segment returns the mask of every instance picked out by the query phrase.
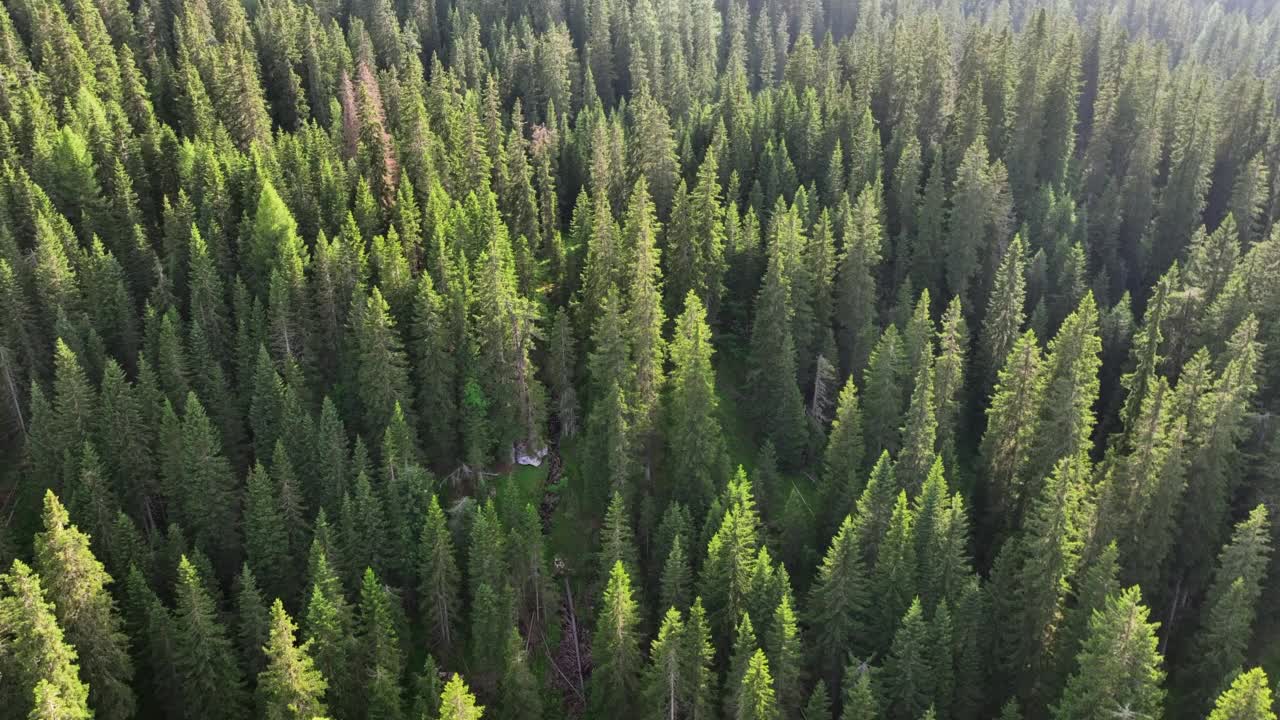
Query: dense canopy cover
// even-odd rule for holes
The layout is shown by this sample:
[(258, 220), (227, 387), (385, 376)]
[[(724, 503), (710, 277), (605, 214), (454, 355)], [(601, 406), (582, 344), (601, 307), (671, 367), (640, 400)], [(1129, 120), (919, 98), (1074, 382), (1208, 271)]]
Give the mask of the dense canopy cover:
[(1270, 719), (1280, 656), (1280, 558), (1274, 553), (1280, 476), (1280, 4), (1254, 0), (9, 0), (0, 5), (0, 719), (537, 720), (566, 717), (684, 720)]

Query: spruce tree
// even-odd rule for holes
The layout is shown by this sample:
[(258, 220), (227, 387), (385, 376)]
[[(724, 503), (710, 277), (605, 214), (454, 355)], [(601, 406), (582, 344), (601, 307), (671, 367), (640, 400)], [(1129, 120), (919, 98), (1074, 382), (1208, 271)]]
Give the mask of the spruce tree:
[(738, 711), (735, 717), (739, 720), (775, 720), (778, 715), (778, 707), (769, 668), (768, 659), (762, 650), (756, 650), (749, 663), (747, 669), (742, 678), (738, 694)]
[(526, 649), (526, 642), (517, 628), (513, 626), (508, 633), (504, 649), (504, 666), (499, 682), (499, 717), (508, 718), (512, 720), (539, 720), (542, 716), (542, 701), (536, 677), (530, 665)]
[(476, 705), (476, 698), (469, 690), (466, 684), (458, 674), (454, 673), (441, 694), (439, 711), (437, 717), (441, 720), (480, 720), (483, 714), (483, 706)]
[(920, 600), (915, 598), (894, 635), (893, 642), (885, 662), (886, 694), (890, 716), (906, 720), (920, 717), (933, 706), (934, 690), (938, 678), (929, 664), (930, 650), (930, 641), (927, 622), (924, 618)]
[(861, 374), (874, 342), (874, 319), (876, 315), (877, 286), (875, 280), (881, 259), (884, 240), (883, 215), (879, 186), (868, 183), (859, 187), (856, 205), (842, 209), (843, 249), (837, 270), (836, 289), (836, 316), (840, 331), (836, 338), (840, 349), (842, 370), (855, 376)]
[(764, 649), (772, 661), (775, 694), (780, 707), (789, 708), (800, 708), (803, 702), (803, 663), (801, 643), (795, 612), (792, 608), (789, 596), (784, 595), (775, 612), (764, 638)]
[(1271, 550), (1268, 515), (1265, 506), (1259, 505), (1236, 526), (1231, 540), (1221, 551), (1213, 582), (1210, 586), (1202, 615), (1202, 625), (1195, 641), (1196, 652), (1195, 677), (1197, 684), (1211, 693), (1222, 690), (1234, 675), (1242, 670), (1253, 627)]
[(1274, 720), (1276, 715), (1272, 708), (1272, 692), (1266, 675), (1262, 668), (1254, 668), (1237, 676), (1229, 688), (1219, 695), (1212, 711), (1208, 716), (1209, 720)]
[(113, 581), (89, 549), (89, 538), (69, 523), (67, 511), (50, 490), (45, 492), (43, 517), (44, 531), (35, 536), (36, 567), (47, 593), (54, 599), (54, 608), (58, 623), (64, 630), (66, 641), (74, 647), (81, 658), (81, 671), (89, 687), (89, 703), (98, 716), (112, 720), (130, 716), (135, 706), (135, 696), (130, 686), (133, 670), (121, 618), (107, 587)]
[(242, 717), (247, 704), (241, 671), (236, 662), (230, 640), (216, 613), (216, 607), (193, 563), (183, 556), (178, 563), (174, 614), (175, 648), (173, 657), (182, 700), (195, 716), (216, 720)]
[(236, 580), (237, 588), (235, 602), (236, 616), (236, 644), (242, 661), (249, 673), (255, 676), (264, 669), (266, 660), (264, 648), (269, 638), (271, 619), (267, 603), (264, 599), (257, 580), (246, 563)]
[(671, 606), (664, 615), (657, 634), (649, 649), (650, 665), (645, 669), (644, 682), (644, 714), (654, 718), (670, 718), (682, 714), (690, 697), (687, 684), (689, 678), (684, 673), (681, 642), (684, 638), (685, 628), (680, 610)]
[(880, 703), (872, 679), (872, 671), (868, 666), (855, 663), (849, 665), (844, 675), (843, 707), (840, 720), (877, 720), (880, 716)]
[(994, 279), (982, 330), (982, 359), (988, 377), (994, 380), (996, 371), (1005, 364), (1005, 360), (1021, 333), (1025, 318), (1026, 288), (1025, 245), (1020, 234), (1015, 235), (1005, 252)]
[(822, 514), (826, 528), (834, 527), (844, 515), (848, 515), (863, 487), (862, 467), (864, 458), (862, 415), (857, 387), (850, 376), (840, 393), (823, 458), (821, 493)]
[(598, 613), (592, 648), (593, 669), (589, 695), (591, 706), (602, 713), (611, 705), (627, 706), (634, 701), (642, 665), (638, 635), (638, 607), (633, 597), (630, 580), (621, 560), (613, 563)]
[(712, 363), (713, 349), (704, 305), (692, 291), (685, 299), (685, 309), (676, 321), (675, 334), (670, 346), (670, 354), (673, 367), (669, 380), (665, 430), (668, 449), (668, 475), (680, 483), (669, 490), (669, 495), (694, 507), (701, 507), (708, 503), (727, 472), (724, 442), (718, 416), (718, 400)]
[(901, 339), (896, 326), (890, 325), (883, 333), (872, 351), (863, 379), (862, 405), (865, 447), (873, 452), (886, 451), (896, 455), (899, 449), (905, 400), (903, 386), (905, 369)]
[(1062, 697), (1052, 709), (1054, 720), (1103, 718), (1112, 716), (1115, 712), (1138, 713), (1155, 717), (1162, 715), (1165, 692), (1162, 686), (1165, 675), (1155, 633), (1158, 624), (1148, 622), (1148, 609), (1142, 605), (1139, 589), (1135, 586), (1109, 598), (1104, 609), (1095, 612), (1090, 622), (1089, 635), (1078, 655), (1078, 668), (1068, 681)]
[(852, 518), (847, 515), (832, 541), (819, 569), (808, 603), (811, 627), (823, 628), (823, 632), (817, 635), (813, 646), (816, 662), (822, 676), (830, 685), (837, 686), (846, 661), (846, 654), (853, 648), (858, 648), (865, 626), (869, 586), (863, 557), (864, 549), (860, 546)]
[(799, 460), (805, 428), (802, 399), (797, 384), (796, 357), (796, 343), (792, 330), (793, 305), (794, 299), (787, 278), (790, 269), (784, 267), (786, 260), (782, 252), (771, 248), (768, 267), (756, 301), (756, 315), (752, 331), (748, 385), (755, 389), (752, 400), (760, 436), (773, 442), (785, 464), (793, 464)]
[(418, 596), (424, 624), (439, 649), (446, 652), (452, 646), (459, 613), (459, 575), (452, 538), (437, 496), (433, 495), (430, 499), (418, 546), (417, 561)]
[(403, 716), (401, 683), (404, 661), (397, 630), (398, 599), (383, 585), (371, 568), (366, 568), (360, 590), (360, 600), (356, 638), (357, 649), (356, 666), (364, 679), (366, 716), (383, 720), (395, 720)]
[(89, 688), (80, 680), (76, 649), (67, 643), (54, 613), (53, 602), (46, 598), (38, 575), (19, 560), (14, 560), (9, 573), (0, 575), (0, 587), (6, 591), (0, 598), (0, 625), (4, 630), (8, 659), (19, 686), (19, 698), (11, 698), (9, 707), (19, 714), (29, 707), (28, 718), (61, 718), (87, 720), (93, 716), (88, 704)]
[(271, 625), (268, 643), (264, 648), (267, 659), (266, 669), (258, 676), (257, 687), (259, 711), (268, 720), (300, 720), (323, 716), (327, 713), (323, 700), (327, 682), (317, 669), (309, 653), (309, 643), (295, 644), (296, 627), (284, 609), (282, 602), (277, 598), (271, 609)]

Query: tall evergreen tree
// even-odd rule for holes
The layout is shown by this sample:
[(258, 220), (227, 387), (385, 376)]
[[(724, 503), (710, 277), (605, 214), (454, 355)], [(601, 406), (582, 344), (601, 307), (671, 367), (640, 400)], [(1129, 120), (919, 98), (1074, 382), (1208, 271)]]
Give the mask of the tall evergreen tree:
[(178, 564), (174, 611), (175, 645), (173, 660), (175, 664), (183, 702), (199, 718), (226, 719), (242, 717), (247, 704), (241, 671), (235, 659), (230, 641), (216, 613), (216, 607), (194, 565), (184, 555)]
[(670, 350), (673, 369), (670, 375), (665, 426), (668, 449), (669, 475), (680, 480), (680, 484), (670, 490), (670, 495), (695, 507), (707, 504), (727, 472), (723, 435), (717, 415), (718, 403), (712, 357), (711, 331), (707, 324), (705, 308), (694, 293), (686, 296), (684, 312), (678, 317)]
[(1268, 684), (1267, 676), (1261, 668), (1255, 668), (1237, 676), (1230, 687), (1219, 696), (1213, 710), (1209, 716), (1209, 720), (1273, 720), (1276, 716), (1272, 708), (1272, 691)]
[(1271, 550), (1268, 516), (1265, 506), (1260, 505), (1236, 526), (1231, 540), (1221, 551), (1213, 582), (1210, 586), (1202, 616), (1202, 627), (1196, 639), (1198, 661), (1194, 676), (1198, 684), (1212, 693), (1223, 689), (1234, 675), (1242, 670), (1254, 623), (1257, 605)]
[(1052, 716), (1059, 720), (1067, 718), (1104, 718), (1118, 711), (1156, 716), (1162, 714), (1164, 698), (1162, 659), (1157, 649), (1156, 624), (1147, 622), (1148, 610), (1141, 603), (1139, 588), (1132, 587), (1108, 599), (1104, 609), (1095, 613), (1090, 622), (1089, 636), (1078, 655), (1079, 669), (1072, 675), (1060, 700), (1052, 709)]
[(259, 709), (264, 717), (273, 720), (312, 718), (324, 716), (326, 712), (323, 697), (328, 683), (317, 670), (309, 653), (309, 644), (295, 645), (296, 627), (284, 609), (282, 602), (277, 598), (271, 609), (271, 628), (268, 642), (264, 649), (267, 659), (267, 667), (258, 677), (257, 688)]
[(50, 597), (54, 599), (54, 611), (66, 638), (81, 657), (81, 671), (89, 687), (89, 702), (99, 716), (112, 719), (129, 717), (135, 708), (135, 696), (130, 686), (133, 670), (121, 618), (107, 589), (112, 580), (90, 550), (88, 537), (71, 524), (66, 510), (50, 490), (45, 492), (43, 517), (44, 531), (35, 536), (36, 568)]
[(0, 575), (0, 586), (7, 591), (0, 599), (0, 622), (12, 664), (12, 672), (18, 683), (18, 697), (7, 699), (7, 705), (18, 713), (30, 707), (27, 716), (33, 718), (63, 718), (87, 720), (93, 716), (88, 704), (89, 688), (80, 680), (76, 649), (66, 642), (54, 613), (53, 603), (46, 598), (38, 575), (18, 559), (14, 561), (8, 574)]
[(613, 563), (598, 614), (592, 649), (593, 668), (590, 693), (592, 707), (601, 712), (613, 703), (628, 703), (634, 701), (642, 665), (638, 637), (638, 607), (633, 597), (628, 574), (620, 560)]

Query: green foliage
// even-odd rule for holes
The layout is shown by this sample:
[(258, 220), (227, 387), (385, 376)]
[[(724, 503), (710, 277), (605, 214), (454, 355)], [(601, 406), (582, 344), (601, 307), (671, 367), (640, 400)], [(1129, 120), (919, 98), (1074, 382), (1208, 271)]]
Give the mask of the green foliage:
[(307, 644), (295, 645), (296, 628), (278, 598), (271, 607), (271, 627), (268, 642), (264, 649), (267, 659), (266, 669), (258, 676), (257, 688), (259, 709), (263, 716), (272, 720), (324, 717), (326, 713), (323, 697), (328, 683), (316, 669)]
[(1269, 720), (1276, 717), (1272, 707), (1272, 692), (1265, 673), (1261, 668), (1254, 668), (1246, 672), (1239, 674), (1228, 689), (1219, 696), (1213, 710), (1209, 716), (1209, 720)]
[(1061, 699), (1053, 708), (1053, 717), (1061, 720), (1067, 718), (1102, 718), (1117, 710), (1137, 712), (1154, 716), (1162, 713), (1165, 693), (1161, 685), (1164, 678), (1161, 658), (1157, 650), (1156, 625), (1147, 621), (1149, 611), (1141, 603), (1138, 587), (1131, 587), (1108, 599), (1105, 608), (1095, 612), (1090, 622), (1089, 634), (1078, 655), (1079, 668), (1069, 679)]
[[(89, 702), (99, 716), (106, 718), (123, 718), (132, 715), (136, 700), (130, 686), (134, 669), (128, 651), (128, 639), (123, 630), (121, 618), (107, 587), (113, 580), (91, 552), (88, 537), (70, 524), (67, 512), (51, 491), (47, 491), (44, 500), (43, 520), (45, 531), (35, 537), (36, 567), (48, 595), (52, 598), (58, 623), (64, 628), (65, 638), (81, 657), (81, 669), (89, 687)], [(64, 691), (52, 685), (52, 690), (60, 694)]]

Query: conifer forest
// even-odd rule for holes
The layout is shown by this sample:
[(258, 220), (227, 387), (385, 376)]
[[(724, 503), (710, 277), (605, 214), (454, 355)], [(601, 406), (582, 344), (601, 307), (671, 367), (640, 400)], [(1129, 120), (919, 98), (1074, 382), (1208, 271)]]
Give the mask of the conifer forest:
[(0, 5), (0, 720), (1276, 720), (1280, 698), (1280, 213), (1280, 3), (1275, 0), (4, 0)]

